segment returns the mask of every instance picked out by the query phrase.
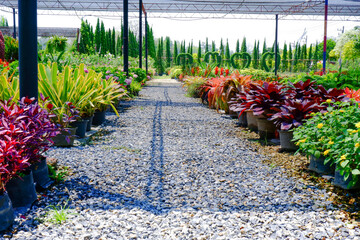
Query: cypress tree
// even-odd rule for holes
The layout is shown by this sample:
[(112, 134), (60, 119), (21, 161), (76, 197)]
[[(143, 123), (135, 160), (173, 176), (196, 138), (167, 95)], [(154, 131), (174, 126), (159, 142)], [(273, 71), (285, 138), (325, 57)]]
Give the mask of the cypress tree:
[(116, 54), (117, 56), (121, 56), (122, 54), (122, 41), (120, 36), (118, 34), (116, 44)]
[(294, 67), (296, 71), (296, 67), (298, 63), (299, 55), (300, 52), (299, 49), (300, 48), (298, 42), (295, 46), (294, 61)]
[(96, 26), (95, 31), (95, 46), (96, 52), (99, 52), (100, 47), (101, 43), (101, 36), (100, 25), (100, 21), (98, 17)]
[(80, 53), (89, 54), (91, 53), (91, 44), (90, 27), (87, 21), (82, 21), (81, 24), (81, 28), (80, 30), (81, 34), (79, 47), (79, 51)]
[(193, 53), (193, 39), (191, 42), (190, 51), (191, 56)]
[(200, 64), (202, 55), (201, 50), (201, 43), (199, 39), (198, 53), (197, 56), (198, 54), (198, 64), (199, 62)]
[(239, 39), (237, 39), (236, 48), (236, 53), (240, 52), (240, 44)]
[(208, 38), (206, 38), (205, 49), (205, 53), (209, 52), (209, 49)]
[(247, 50), (246, 37), (243, 37), (243, 39), (241, 47), (241, 52), (247, 52)]
[(91, 45), (90, 44), (91, 48), (91, 52), (95, 51), (94, 50), (93, 47), (94, 49), (95, 39), (94, 39), (95, 37), (93, 28), (94, 27), (89, 24), (90, 28), (90, 34), (89, 32), (90, 41), (89, 41)]
[(212, 52), (216, 51), (215, 41), (212, 41)]
[[(268, 58), (268, 65), (270, 69), (274, 66), (273, 65), (274, 56), (270, 55)], [(270, 52), (274, 52), (274, 48), (275, 42), (274, 42), (271, 48)]]
[(252, 55), (252, 64), (253, 68), (257, 69), (258, 68), (257, 61), (257, 54), (258, 56), (257, 51), (257, 44), (255, 39), (255, 41)]
[(106, 34), (104, 24), (102, 20), (101, 23), (100, 31), (101, 41), (100, 45), (101, 51), (101, 55), (104, 55), (106, 52)]
[(258, 68), (259, 68), (260, 60), (259, 62), (260, 58), (260, 43), (258, 39), (257, 46), (257, 55), (256, 59)]
[(292, 48), (290, 43), (289, 46), (288, 58), (289, 62), (289, 72), (293, 71), (292, 70), (293, 60)]
[(171, 42), (169, 37), (166, 37), (165, 41), (166, 53), (166, 66), (169, 67), (171, 66)]
[(302, 56), (303, 58), (302, 57), (304, 67), (306, 67), (307, 63), (307, 46), (305, 43), (302, 48), (303, 54), (302, 52)]
[(230, 60), (231, 56), (230, 55), (230, 51), (228, 39), (227, 40), (225, 51), (225, 57), (227, 64), (230, 64)]
[[(301, 51), (302, 53), (301, 48), (300, 42), (298, 45), (297, 54), (297, 63), (301, 62), (302, 58), (301, 60)], [(297, 70), (299, 70), (298, 68)]]
[(312, 53), (312, 44), (310, 44), (309, 51), (308, 59), (307, 63), (307, 67), (308, 69), (306, 70), (310, 70), (309, 69), (311, 65)]
[(282, 67), (283, 71), (286, 71), (288, 68), (288, 63), (287, 58), (288, 54), (287, 50), (287, 46), (286, 41), (284, 44), (282, 56)]
[(178, 55), (177, 42), (178, 41), (174, 41), (174, 47), (173, 60), (173, 64), (176, 65), (177, 65), (176, 60)]
[(263, 47), (262, 54), (266, 53), (268, 51), (267, 48), (266, 43), (266, 39), (264, 39)]
[(111, 46), (112, 54), (116, 55), (116, 39), (115, 28), (113, 27), (111, 38)]
[(163, 74), (164, 70), (162, 59), (163, 53), (163, 38), (162, 38), (158, 40), (158, 44), (157, 59), (156, 65), (157, 67), (158, 74), (161, 75)]
[(110, 28), (109, 28), (107, 32), (107, 52), (112, 53), (112, 32)]
[[(208, 38), (206, 38), (205, 49), (205, 54), (210, 51), (209, 50)], [(209, 57), (208, 54), (204, 60), (206, 62), (210, 61), (209, 60)]]
[(129, 28), (129, 56), (134, 57), (134, 58), (138, 57), (139, 53), (138, 51), (139, 45), (139, 44), (134, 33)]
[(224, 49), (223, 40), (221, 37), (220, 48), (220, 55), (223, 56), (224, 54)]
[[(215, 41), (212, 41), (212, 52), (215, 52), (216, 50)], [(213, 58), (215, 57), (211, 57), (211, 61), (214, 62), (215, 61), (216, 63), (216, 59)]]

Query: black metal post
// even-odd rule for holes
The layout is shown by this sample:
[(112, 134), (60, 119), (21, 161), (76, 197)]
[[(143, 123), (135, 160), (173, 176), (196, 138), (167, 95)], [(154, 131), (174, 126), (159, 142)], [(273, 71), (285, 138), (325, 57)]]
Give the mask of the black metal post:
[(123, 55), (124, 69), (124, 73), (125, 71), (128, 77), (129, 74), (128, 57), (128, 50), (129, 52), (128, 46), (129, 42), (128, 41), (128, 0), (124, 0), (123, 3), (123, 11), (124, 23), (124, 27), (123, 32), (124, 30), (123, 37)]
[(13, 38), (16, 39), (16, 13), (14, 7), (13, 10)]
[(278, 46), (277, 48), (278, 44), (278, 14), (276, 14), (276, 21), (275, 36), (275, 41), (274, 45), (275, 44), (274, 48), (275, 54), (275, 76), (277, 76), (277, 72), (278, 68), (277, 70), (278, 66), (277, 68), (278, 54)]
[(139, 0), (139, 68), (142, 68), (142, 0)]
[(38, 70), (37, 39), (37, 0), (18, 0), (18, 7), (19, 29), (19, 65), (20, 87), (20, 97), (35, 97), (37, 100), (38, 94)]
[(146, 73), (148, 73), (148, 29), (147, 14), (145, 14), (145, 53), (146, 69)]

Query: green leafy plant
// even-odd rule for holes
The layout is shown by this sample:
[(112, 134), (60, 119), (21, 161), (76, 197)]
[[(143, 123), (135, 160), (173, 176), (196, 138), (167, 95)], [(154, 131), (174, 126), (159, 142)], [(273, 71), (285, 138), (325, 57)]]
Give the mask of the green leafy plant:
[(15, 39), (11, 37), (6, 35), (5, 37), (4, 35), (5, 45), (5, 59), (12, 62), (13, 61), (18, 60), (19, 56), (19, 44), (18, 40)]
[(327, 101), (327, 111), (325, 112), (313, 114), (313, 118), (307, 120), (304, 125), (294, 130), (294, 139), (302, 152), (308, 155), (313, 155), (318, 158), (321, 156), (325, 157), (324, 163), (336, 164), (337, 169), (344, 178), (346, 181), (351, 176), (350, 186), (355, 185), (358, 181), (360, 173), (360, 136), (358, 132), (360, 128), (360, 113), (359, 104), (355, 102), (346, 102), (332, 103), (331, 101)]
[(3, 71), (0, 76), (0, 100), (8, 100), (15, 101), (19, 100), (19, 78), (14, 76), (14, 73), (10, 75), (9, 72), (10, 71)]
[(235, 60), (236, 57), (240, 57), (244, 59), (241, 60), (245, 61), (244, 66), (244, 68), (248, 68), (250, 65), (251, 61), (251, 57), (249, 53), (245, 52), (240, 52), (242, 53), (235, 53), (231, 56), (230, 61), (233, 67), (238, 69), (241, 68), (240, 66)]
[(46, 214), (46, 220), (52, 223), (57, 224), (61, 224), (65, 222), (68, 218), (70, 214), (73, 214), (69, 208), (67, 204), (69, 203), (67, 202), (63, 205), (58, 204), (56, 205), (51, 205), (47, 208), (49, 209), (47, 213)]
[(59, 167), (56, 165), (52, 165), (48, 164), (49, 176), (52, 180), (54, 180), (56, 184), (63, 182), (65, 179), (69, 174), (69, 167), (65, 166)]

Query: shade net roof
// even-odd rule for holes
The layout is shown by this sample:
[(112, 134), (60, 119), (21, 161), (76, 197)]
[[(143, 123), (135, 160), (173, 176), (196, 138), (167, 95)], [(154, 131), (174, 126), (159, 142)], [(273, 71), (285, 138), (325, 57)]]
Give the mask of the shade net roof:
[[(252, 16), (263, 16), (263, 18), (272, 17), (276, 14), (283, 18), (291, 17), (302, 18), (298, 16), (316, 17), (324, 15), (324, 10), (325, 0), (319, 0), (226, 0), (222, 1), (214, 0), (143, 0), (143, 5), (149, 17), (167, 17), (180, 18), (184, 17), (189, 18), (252, 18)], [(123, 9), (123, 1), (115, 0), (38, 0), (38, 6), (39, 14), (52, 14), (58, 10), (67, 12), (66, 14), (81, 12), (97, 12), (93, 15), (106, 15), (121, 16)], [(328, 11), (329, 17), (337, 17), (343, 20), (355, 20), (360, 21), (360, 0), (329, 0)], [(129, 13), (135, 16), (139, 10), (139, 0), (129, 0)], [(13, 8), (17, 9), (18, 0), (0, 0), (0, 5), (8, 9)]]

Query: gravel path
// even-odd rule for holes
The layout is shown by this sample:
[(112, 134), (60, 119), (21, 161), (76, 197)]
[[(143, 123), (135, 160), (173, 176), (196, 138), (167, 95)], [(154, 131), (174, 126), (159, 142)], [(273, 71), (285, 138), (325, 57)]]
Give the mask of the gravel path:
[[(66, 149), (56, 148), (51, 150), (48, 155), (58, 159), (61, 164), (71, 167), (72, 174), (67, 181), (44, 193), (29, 213), (22, 217), (17, 218), (13, 228), (14, 234), (4, 233), (0, 238), (25, 239), (199, 239), (360, 239), (360, 231), (357, 226), (345, 222), (343, 214), (331, 205), (326, 191), (305, 185), (302, 181), (287, 177), (282, 168), (269, 166), (262, 163), (264, 157), (249, 148), (246, 140), (237, 138), (235, 132), (235, 121), (208, 108), (195, 99), (185, 97), (183, 89), (176, 81), (154, 80), (141, 93), (140, 97), (130, 102), (122, 102), (120, 118), (109, 112), (104, 130), (109, 133), (95, 140), (94, 144)], [(45, 213), (49, 210), (45, 206), (67, 203), (69, 207), (69, 219), (60, 225), (49, 222)]]

